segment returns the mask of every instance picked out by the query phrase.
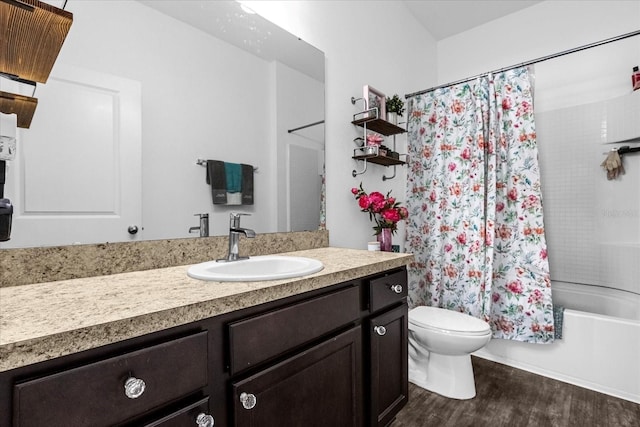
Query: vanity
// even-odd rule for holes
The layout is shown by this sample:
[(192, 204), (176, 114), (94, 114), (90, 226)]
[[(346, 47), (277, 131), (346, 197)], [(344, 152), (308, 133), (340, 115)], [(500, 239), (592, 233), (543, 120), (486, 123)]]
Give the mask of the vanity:
[(412, 260), (412, 255), (325, 247), (287, 253), (321, 260), (325, 269), (311, 275), (297, 278), (256, 282), (208, 282), (187, 277), (188, 265), (5, 288), (0, 288), (0, 426), (272, 426), (386, 426), (408, 400), (407, 357), (408, 310), (406, 265)]

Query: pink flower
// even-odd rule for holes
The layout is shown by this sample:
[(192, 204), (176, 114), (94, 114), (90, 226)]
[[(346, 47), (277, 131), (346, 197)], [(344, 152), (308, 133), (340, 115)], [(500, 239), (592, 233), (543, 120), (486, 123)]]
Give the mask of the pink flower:
[(467, 238), (465, 232), (461, 233), (457, 236), (457, 241), (461, 244), (466, 244)]
[(384, 208), (385, 202), (385, 196), (378, 192), (373, 192), (369, 194), (369, 198), (371, 206), (373, 210), (373, 212), (378, 213)]
[(381, 212), (381, 214), (382, 218), (388, 221), (393, 222), (397, 222), (401, 219), (398, 210), (394, 209), (387, 209)]
[(504, 98), (502, 102), (502, 108), (503, 110), (507, 110), (511, 109), (512, 105), (511, 99), (507, 97), (508, 98)]
[(540, 251), (540, 255), (543, 260), (546, 259), (547, 259), (547, 249), (543, 249)]
[(444, 248), (445, 252), (450, 252), (452, 250), (453, 246), (449, 243), (448, 243), (444, 245)]
[(512, 201), (516, 201), (518, 197), (518, 193), (516, 188), (514, 187), (508, 191), (508, 199)]
[(471, 157), (469, 148), (465, 148), (461, 154), (461, 158), (465, 160), (469, 160), (470, 158)]
[(456, 164), (454, 163), (450, 163), (448, 166), (448, 170), (452, 172), (453, 171), (456, 169)]
[(496, 203), (496, 210), (497, 212), (501, 212), (503, 211), (505, 206), (503, 202), (500, 202)]
[(518, 279), (507, 284), (507, 289), (512, 293), (517, 294), (521, 294), (523, 291), (522, 283)]
[(364, 195), (358, 199), (358, 201), (360, 208), (364, 210), (369, 208), (370, 204), (370, 201), (368, 196)]
[(360, 208), (364, 212), (368, 212), (371, 219), (375, 221), (376, 225), (374, 226), (375, 234), (379, 234), (383, 228), (387, 228), (394, 232), (397, 230), (397, 223), (402, 219), (408, 218), (408, 210), (404, 207), (399, 206), (400, 204), (395, 198), (390, 196), (390, 192), (385, 196), (379, 192), (372, 192), (368, 195), (361, 186), (358, 188), (352, 188), (351, 192), (355, 197)]

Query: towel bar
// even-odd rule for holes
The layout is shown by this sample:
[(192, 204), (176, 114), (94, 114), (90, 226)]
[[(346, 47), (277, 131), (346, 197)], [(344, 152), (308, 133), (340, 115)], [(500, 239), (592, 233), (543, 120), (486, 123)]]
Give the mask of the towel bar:
[[(205, 166), (207, 165), (207, 161), (199, 158), (198, 160), (197, 158), (196, 164), (201, 166)], [(258, 171), (258, 167), (253, 167), (254, 172), (256, 172)]]

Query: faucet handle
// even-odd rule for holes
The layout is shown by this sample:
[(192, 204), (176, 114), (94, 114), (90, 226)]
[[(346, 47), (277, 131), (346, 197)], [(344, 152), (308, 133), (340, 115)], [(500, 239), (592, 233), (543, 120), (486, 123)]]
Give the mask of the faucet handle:
[(231, 212), (230, 215), (230, 227), (233, 228), (239, 228), (240, 226), (240, 220), (241, 216), (251, 216), (251, 214), (247, 213), (237, 213)]

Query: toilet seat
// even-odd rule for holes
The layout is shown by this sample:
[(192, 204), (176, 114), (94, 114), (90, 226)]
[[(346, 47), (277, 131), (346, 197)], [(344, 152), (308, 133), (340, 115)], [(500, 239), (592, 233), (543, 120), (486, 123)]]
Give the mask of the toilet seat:
[(492, 333), (489, 324), (479, 319), (463, 313), (436, 307), (424, 306), (420, 306), (409, 311), (409, 324), (425, 329), (451, 335), (482, 336)]

